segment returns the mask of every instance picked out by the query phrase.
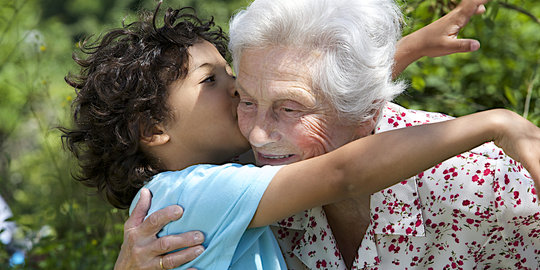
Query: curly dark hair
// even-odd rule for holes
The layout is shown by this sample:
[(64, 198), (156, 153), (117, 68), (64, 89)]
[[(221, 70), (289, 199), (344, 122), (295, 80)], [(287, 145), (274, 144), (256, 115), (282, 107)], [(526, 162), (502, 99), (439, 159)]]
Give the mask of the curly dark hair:
[(164, 26), (156, 27), (160, 3), (154, 12), (141, 11), (140, 20), (108, 32), (102, 37), (92, 42), (87, 39), (79, 44), (84, 57), (78, 57), (74, 52), (73, 59), (81, 68), (80, 74), (69, 74), (65, 78), (66, 82), (76, 89), (76, 97), (72, 105), (74, 128), (61, 128), (63, 145), (79, 160), (80, 171), (74, 174), (74, 178), (87, 186), (94, 188), (114, 206), (118, 208), (128, 208), (137, 191), (153, 176), (163, 170), (155, 160), (141, 150), (140, 139), (144, 136), (149, 136), (153, 127), (157, 124), (167, 120), (170, 116), (167, 106), (168, 86), (176, 80), (186, 78), (188, 65), (188, 47), (205, 40), (215, 45), (222, 56), (226, 57), (227, 38), (221, 28), (216, 26), (212, 17), (205, 22), (197, 17), (194, 9), (189, 7), (178, 9), (168, 8), (164, 16)]

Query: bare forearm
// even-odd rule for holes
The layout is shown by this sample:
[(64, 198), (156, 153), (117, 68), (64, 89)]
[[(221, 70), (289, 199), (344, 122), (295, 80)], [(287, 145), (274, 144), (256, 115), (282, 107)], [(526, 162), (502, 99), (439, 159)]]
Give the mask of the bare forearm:
[[(493, 131), (489, 123), (484, 120), (484, 112), (455, 120), (434, 124), (406, 128), (364, 137), (323, 155), (285, 166), (274, 176), (261, 201), (252, 223), (252, 227), (266, 225), (302, 210), (331, 203), (351, 197), (369, 195), (377, 191), (390, 186), (433, 166), (450, 157), (470, 149), (491, 139)], [(477, 126), (473, 131), (463, 132), (472, 126)]]
[[(351, 192), (350, 196), (367, 195), (392, 185), (401, 180), (406, 179), (451, 157), (471, 149), (485, 142), (495, 139), (501, 129), (501, 124), (507, 116), (508, 112), (503, 110), (495, 110), (475, 114), (444, 122), (424, 125), (382, 133), (364, 138), (364, 142), (352, 143), (332, 153), (336, 161), (342, 163), (342, 169), (344, 173), (344, 179), (347, 179), (347, 190)], [(367, 158), (359, 158), (357, 153), (373, 153)]]
[(415, 41), (415, 34), (413, 34), (406, 36), (399, 40), (394, 58), (394, 62), (393, 71), (392, 75), (393, 79), (397, 78), (408, 66), (422, 57), (423, 57), (421, 50), (417, 48)]
[(406, 128), (373, 135), (357, 140), (324, 155), (285, 166), (274, 177), (263, 196), (251, 225), (253, 227), (267, 225), (302, 210), (331, 203), (351, 197), (368, 195), (415, 175), (449, 158), (492, 140), (509, 155), (523, 164), (530, 173), (538, 187), (540, 179), (540, 129), (516, 114), (506, 110), (492, 110), (454, 119), (449, 121)]

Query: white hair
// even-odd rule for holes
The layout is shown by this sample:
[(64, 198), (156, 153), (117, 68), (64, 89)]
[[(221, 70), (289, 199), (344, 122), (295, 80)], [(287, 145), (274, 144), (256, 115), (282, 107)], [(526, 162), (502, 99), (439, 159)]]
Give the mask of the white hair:
[(235, 15), (230, 22), (230, 39), (229, 48), (232, 52), (234, 68), (238, 71), (238, 65), (243, 50), (247, 48), (259, 48), (274, 46), (319, 51), (321, 55), (319, 62), (311, 68), (313, 87), (320, 89), (322, 93), (334, 106), (340, 116), (351, 121), (364, 121), (372, 118), (382, 106), (403, 91), (404, 83), (392, 81), (392, 69), (396, 44), (401, 35), (402, 16), (399, 8), (393, 0), (255, 0), (252, 4)]

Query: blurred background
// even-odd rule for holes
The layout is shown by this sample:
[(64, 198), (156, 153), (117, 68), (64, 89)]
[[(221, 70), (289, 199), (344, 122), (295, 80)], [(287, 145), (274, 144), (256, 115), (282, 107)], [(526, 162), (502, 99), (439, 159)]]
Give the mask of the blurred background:
[[(154, 9), (156, 2), (152, 0), (0, 0), (0, 197), (0, 250), (0, 269), (112, 269), (122, 241), (123, 223), (127, 216), (127, 211), (112, 208), (98, 196), (72, 179), (71, 174), (77, 170), (76, 162), (63, 150), (56, 126), (70, 126), (69, 116), (74, 90), (65, 83), (63, 77), (69, 72), (78, 72), (70, 56), (78, 47), (78, 41), (93, 34), (97, 36), (108, 29), (120, 27), (123, 19), (128, 23), (136, 19), (136, 11), (141, 8)], [(487, 6), (487, 13), (474, 18), (459, 36), (477, 38), (482, 44), (479, 52), (434, 58), (425, 58), (410, 66), (400, 77), (410, 83), (407, 92), (398, 98), (397, 102), (408, 108), (437, 111), (457, 116), (491, 108), (504, 107), (524, 116), (537, 125), (540, 125), (540, 2), (536, 0), (493, 0)], [(400, 0), (406, 18), (405, 35), (443, 16), (458, 3), (451, 0)], [(235, 11), (247, 5), (248, 0), (166, 0), (163, 6), (193, 6), (203, 17), (213, 15), (218, 24), (227, 30), (227, 21)]]

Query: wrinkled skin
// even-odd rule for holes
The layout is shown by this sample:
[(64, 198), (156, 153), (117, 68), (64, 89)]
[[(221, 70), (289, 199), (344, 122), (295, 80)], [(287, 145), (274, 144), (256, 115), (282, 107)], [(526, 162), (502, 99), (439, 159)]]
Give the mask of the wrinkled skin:
[[(331, 151), (351, 141), (371, 134), (375, 126), (377, 117), (361, 123), (355, 123), (340, 121), (333, 107), (313, 85), (309, 68), (313, 66), (319, 55), (315, 52), (308, 52), (293, 48), (271, 47), (259, 49), (244, 49), (240, 63), (237, 81), (237, 90), (240, 94), (240, 103), (238, 107), (238, 124), (243, 135), (249, 140), (254, 153), (257, 165), (281, 165), (311, 158)], [(347, 265), (351, 265), (358, 244), (361, 240), (369, 222), (369, 197), (351, 199), (325, 206), (325, 211)], [(352, 226), (359, 228), (353, 232), (348, 229)]]
[(241, 132), (250, 142), (258, 165), (278, 165), (287, 164), (320, 155), (333, 150), (351, 141), (369, 134), (373, 129), (375, 121), (368, 121), (364, 123), (351, 123), (340, 120), (330, 104), (323, 97), (319, 90), (315, 90), (312, 83), (309, 67), (313, 66), (318, 56), (318, 52), (307, 52), (301, 49), (277, 47), (269, 47), (258, 49), (247, 49), (243, 52), (239, 67), (237, 82), (237, 90), (240, 95), (240, 103), (238, 107), (238, 122)]

